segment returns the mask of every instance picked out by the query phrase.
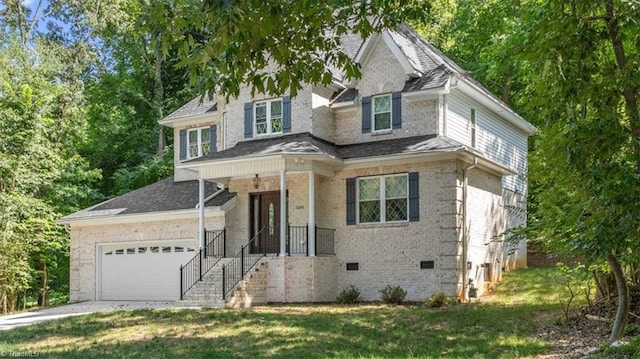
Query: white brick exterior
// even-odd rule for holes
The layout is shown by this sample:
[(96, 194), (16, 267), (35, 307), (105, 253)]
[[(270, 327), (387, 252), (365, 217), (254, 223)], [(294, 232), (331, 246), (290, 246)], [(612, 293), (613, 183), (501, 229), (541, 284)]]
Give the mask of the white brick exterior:
[[(510, 205), (526, 209), (526, 135), (490, 111), (452, 89), (447, 93), (422, 97), (402, 95), (402, 128), (382, 132), (362, 133), (362, 97), (402, 91), (408, 79), (405, 69), (384, 41), (379, 37), (362, 66), (362, 78), (350, 84), (358, 90), (356, 105), (338, 110), (328, 107), (334, 90), (319, 86), (305, 86), (291, 101), (291, 133), (310, 132), (315, 136), (340, 145), (427, 135), (445, 136), (470, 146), (470, 123), (466, 115), (472, 106), (477, 110), (477, 152), (466, 152), (501, 164), (523, 176), (501, 177), (480, 167), (468, 171), (466, 222), (468, 233), (468, 252), (464, 259), (463, 218), (463, 172), (469, 165), (453, 152), (438, 158), (415, 158), (396, 163), (359, 164), (324, 162), (318, 165), (336, 172), (333, 176), (324, 176), (331, 171), (318, 171), (315, 176), (314, 202), (309, 197), (309, 172), (302, 172), (303, 166), (286, 173), (287, 207), (287, 223), (292, 226), (306, 226), (309, 222), (310, 204), (315, 202), (315, 224), (320, 227), (335, 229), (335, 257), (267, 257), (259, 263), (233, 294), (230, 304), (240, 306), (269, 302), (321, 302), (334, 300), (340, 291), (350, 285), (357, 286), (364, 300), (380, 300), (380, 289), (388, 285), (403, 287), (407, 292), (407, 300), (422, 301), (438, 290), (452, 297), (463, 298), (464, 277), (472, 279), (482, 294), (485, 282), (498, 280), (503, 270), (526, 265), (526, 243), (520, 244), (514, 255), (508, 256), (504, 243), (497, 237), (506, 230), (524, 222), (524, 218), (507, 209)], [(96, 245), (103, 243), (156, 240), (191, 239), (197, 243), (198, 221), (195, 215), (192, 219), (155, 221), (117, 225), (71, 226), (71, 301), (95, 300), (96, 284)], [(346, 225), (346, 180), (350, 178), (411, 172), (419, 173), (419, 221), (407, 223)], [(272, 168), (261, 172), (259, 163), (231, 163), (236, 167), (245, 166), (239, 176), (210, 172), (202, 177), (227, 184), (228, 190), (237, 194), (235, 207), (217, 217), (207, 217), (207, 228), (226, 228), (227, 255), (233, 256), (250, 240), (250, 193), (280, 191), (280, 174)], [(230, 148), (242, 141), (263, 138), (244, 139), (244, 104), (269, 98), (242, 88), (238, 97), (228, 101), (218, 97), (218, 110), (211, 118), (202, 117), (174, 128), (175, 162), (179, 165), (179, 130), (217, 124), (217, 151)], [(175, 180), (198, 179), (198, 172), (175, 168)], [(261, 179), (260, 188), (254, 188), (251, 174), (254, 169)], [(421, 261), (434, 261), (434, 269), (421, 269)], [(346, 263), (358, 263), (359, 270), (346, 271)]]
[[(193, 240), (194, 244), (198, 244), (198, 217), (192, 219), (172, 220), (162, 220), (141, 222), (83, 226), (84, 225), (71, 225), (70, 261), (71, 265), (70, 272), (70, 302), (96, 300), (97, 271), (96, 266), (96, 247), (101, 244), (150, 241)], [(206, 224), (209, 229), (222, 229), (224, 225), (224, 217), (220, 215), (206, 217)]]

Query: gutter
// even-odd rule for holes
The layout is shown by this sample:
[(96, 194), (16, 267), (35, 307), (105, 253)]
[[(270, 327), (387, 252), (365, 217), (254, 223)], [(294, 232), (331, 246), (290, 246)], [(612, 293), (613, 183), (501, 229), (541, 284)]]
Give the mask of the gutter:
[[(214, 198), (226, 190), (225, 185), (221, 183), (217, 183), (222, 187), (219, 187), (220, 189), (204, 199), (204, 203), (208, 202), (209, 201)], [(198, 203), (195, 205), (195, 209), (199, 209), (200, 207), (200, 203)]]
[(465, 168), (463, 172), (462, 215), (462, 257), (463, 261), (462, 280), (462, 300), (465, 301), (469, 299), (468, 294), (468, 273), (469, 269), (467, 268), (468, 258), (469, 233), (467, 225), (467, 216), (468, 208), (467, 210), (468, 184), (468, 172), (478, 166), (478, 159), (474, 155), (473, 164)]

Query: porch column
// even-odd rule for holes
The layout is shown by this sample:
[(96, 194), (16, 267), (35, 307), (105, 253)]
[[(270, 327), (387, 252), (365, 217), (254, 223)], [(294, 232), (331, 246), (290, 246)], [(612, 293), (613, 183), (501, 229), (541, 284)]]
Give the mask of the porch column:
[(200, 178), (198, 179), (199, 189), (199, 202), (198, 206), (199, 212), (199, 245), (201, 249), (205, 247), (205, 232), (204, 213), (205, 205), (204, 201), (205, 197), (205, 186), (204, 179)]
[(285, 170), (281, 170), (280, 173), (280, 256), (286, 256), (286, 238), (288, 229), (286, 221), (286, 212), (287, 208), (286, 199), (287, 201), (286, 192), (286, 175)]
[(312, 257), (316, 255), (315, 228), (315, 175), (313, 171), (310, 171), (308, 175), (309, 179), (308, 190), (308, 212), (309, 216), (308, 221), (308, 254)]

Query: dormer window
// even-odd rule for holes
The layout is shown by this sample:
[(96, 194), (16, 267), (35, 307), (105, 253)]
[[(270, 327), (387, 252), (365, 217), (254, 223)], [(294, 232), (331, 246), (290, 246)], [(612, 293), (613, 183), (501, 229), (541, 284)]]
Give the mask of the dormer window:
[(374, 96), (372, 100), (373, 104), (373, 119), (374, 131), (378, 131), (389, 130), (391, 129), (391, 110), (392, 112), (391, 94)]
[(401, 109), (402, 103), (402, 96), (400, 92), (395, 92), (388, 94), (384, 94), (372, 96), (364, 96), (362, 99), (362, 133), (377, 132), (385, 133), (394, 129), (400, 129), (402, 126), (402, 113)]
[(179, 158), (181, 161), (205, 156), (216, 152), (217, 132), (217, 127), (216, 125), (187, 129), (181, 129), (179, 132)]
[(255, 103), (255, 133), (258, 135), (283, 133), (283, 103), (282, 99), (275, 99), (271, 100), (263, 101)]
[(287, 95), (281, 98), (266, 100), (261, 100), (253, 102), (248, 102), (244, 104), (244, 137), (247, 138), (264, 135), (290, 133), (291, 131), (291, 100)]
[(200, 127), (202, 128), (188, 129), (188, 158), (190, 159), (208, 155), (210, 152), (211, 136), (211, 132), (209, 127)]

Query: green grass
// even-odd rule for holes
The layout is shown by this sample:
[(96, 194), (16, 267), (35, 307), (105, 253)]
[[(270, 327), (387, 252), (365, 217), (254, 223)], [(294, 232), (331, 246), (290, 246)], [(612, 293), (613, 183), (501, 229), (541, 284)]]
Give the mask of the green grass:
[(359, 305), (355, 306), (327, 305), (296, 305), (256, 307), (249, 310), (217, 309), (189, 310), (144, 310), (101, 313), (48, 322), (4, 332), (0, 338), (0, 352), (37, 352), (39, 357), (72, 358), (313, 358), (506, 358), (525, 357), (544, 353), (549, 345), (533, 336), (538, 325), (557, 316), (559, 308), (557, 293), (562, 289), (548, 281), (554, 270), (526, 269), (507, 274), (490, 299), (481, 303), (457, 305), (442, 309), (430, 309), (420, 306)]

